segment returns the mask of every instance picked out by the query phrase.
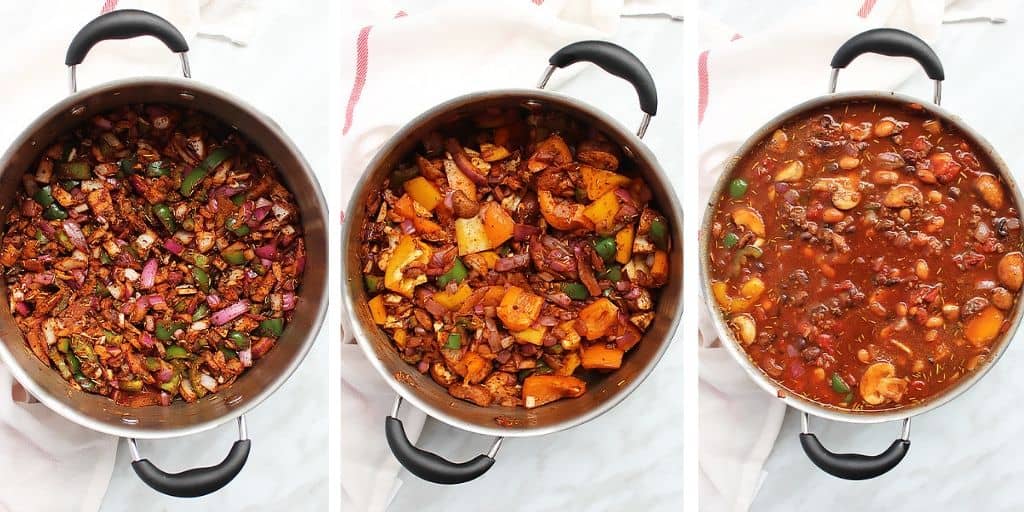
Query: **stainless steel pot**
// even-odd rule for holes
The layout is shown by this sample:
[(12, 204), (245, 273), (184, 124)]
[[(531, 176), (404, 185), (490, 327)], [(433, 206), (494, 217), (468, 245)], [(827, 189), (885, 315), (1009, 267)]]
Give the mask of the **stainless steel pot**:
[[(250, 447), (243, 415), (273, 393), (298, 367), (315, 339), (327, 309), (327, 208), (315, 176), (297, 148), (271, 119), (225, 92), (189, 79), (139, 78), (115, 81), (76, 92), (75, 69), (95, 43), (107, 39), (123, 39), (146, 35), (158, 38), (180, 57), (185, 77), (189, 77), (186, 40), (176, 28), (160, 17), (143, 11), (119, 10), (102, 16), (87, 24), (71, 42), (67, 58), (71, 80), (71, 94), (38, 117), (14, 142), (0, 161), (0, 204), (5, 209), (11, 206), (23, 175), (53, 140), (97, 114), (131, 103), (163, 103), (203, 111), (238, 129), (279, 167), (283, 179), (298, 201), (308, 256), (295, 314), (274, 349), (229, 387), (192, 404), (177, 402), (168, 407), (129, 408), (117, 404), (109, 398), (72, 389), (57, 372), (43, 365), (30, 351), (7, 307), (0, 308), (0, 357), (27, 391), (42, 403), (69, 420), (93, 430), (129, 439), (135, 471), (145, 483), (165, 494), (190, 497), (208, 494), (226, 485), (244, 466)], [(139, 455), (136, 439), (163, 439), (197, 433), (237, 419), (240, 437), (222, 463), (208, 468), (198, 468), (175, 474), (165, 473)], [(6, 286), (0, 285), (0, 303), (8, 303)]]
[[(366, 216), (364, 200), (400, 162), (408, 157), (425, 135), (458, 116), (467, 116), (491, 107), (520, 108), (563, 112), (607, 134), (634, 162), (654, 193), (655, 200), (669, 220), (675, 242), (670, 255), (670, 275), (682, 276), (682, 212), (667, 176), (641, 139), (651, 116), (656, 113), (657, 97), (652, 77), (640, 61), (627, 50), (607, 42), (585, 41), (567, 46), (553, 55), (537, 89), (505, 89), (474, 93), (452, 99), (425, 112), (403, 127), (384, 145), (362, 175), (349, 202), (342, 234), (342, 275), (345, 279), (344, 301), (355, 338), (379, 373), (398, 395), (392, 414), (386, 418), (386, 437), (395, 456), (411, 473), (435, 483), (454, 484), (478, 478), (494, 464), (494, 458), (503, 437), (538, 436), (577, 426), (608, 411), (635, 389), (655, 366), (671, 340), (682, 311), (682, 278), (673, 279), (660, 293), (656, 319), (638, 346), (628, 354), (620, 370), (588, 382), (588, 391), (581, 398), (559, 401), (537, 409), (498, 407), (483, 408), (451, 397), (446, 390), (402, 360), (387, 337), (373, 322), (367, 304), (358, 252), (360, 228)], [(593, 63), (635, 85), (644, 115), (636, 135), (596, 108), (577, 99), (543, 89), (555, 69), (584, 61)], [(489, 453), (463, 463), (452, 462), (412, 446), (396, 414), (403, 399), (441, 421), (466, 431), (497, 437)]]
[[(721, 311), (716, 304), (710, 288), (710, 234), (716, 200), (726, 192), (733, 170), (755, 146), (788, 121), (825, 106), (856, 100), (901, 104), (916, 103), (947, 125), (955, 127), (990, 159), (1018, 205), (1024, 205), (1024, 199), (1009, 169), (991, 145), (961, 119), (940, 107), (943, 67), (938, 57), (926, 43), (913, 35), (896, 29), (874, 29), (853, 37), (838, 49), (831, 63), (832, 71), (829, 94), (811, 99), (780, 114), (753, 133), (728, 161), (713, 190), (704, 217), (700, 234), (701, 264), (701, 284), (706, 304), (722, 343), (750, 377), (767, 392), (802, 412), (801, 446), (815, 465), (834, 476), (856, 480), (874, 478), (894, 468), (903, 458), (909, 449), (910, 418), (945, 404), (967, 390), (987, 373), (1003, 353), (1021, 321), (1022, 309), (1019, 300), (1014, 309), (1011, 326), (987, 362), (951, 388), (925, 401), (897, 409), (874, 411), (869, 410), (851, 411), (819, 403), (785, 390), (754, 363), (740, 346)], [(933, 104), (897, 93), (876, 91), (835, 92), (839, 71), (864, 52), (913, 58), (922, 66), (935, 85)], [(879, 455), (839, 454), (828, 451), (809, 430), (809, 415), (840, 422), (857, 423), (902, 422), (901, 436)]]

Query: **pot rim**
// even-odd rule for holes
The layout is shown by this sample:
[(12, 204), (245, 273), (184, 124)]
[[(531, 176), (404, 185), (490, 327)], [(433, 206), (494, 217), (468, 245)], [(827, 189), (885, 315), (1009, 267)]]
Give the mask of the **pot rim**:
[(1020, 303), (1016, 304), (1012, 324), (989, 359), (966, 378), (939, 394), (919, 403), (895, 409), (854, 411), (826, 405), (798, 395), (777, 383), (752, 362), (736, 340), (721, 311), (714, 302), (709, 264), (709, 235), (717, 199), (725, 192), (730, 176), (739, 162), (763, 139), (788, 120), (820, 107), (858, 100), (874, 100), (895, 103), (913, 103), (921, 105), (929, 112), (954, 126), (977, 146), (989, 159), (1012, 194), (1018, 206), (1024, 205), (1024, 199), (1011, 171), (990, 143), (968, 125), (958, 116), (933, 103), (899, 93), (874, 90), (862, 90), (828, 94), (812, 98), (786, 110), (760, 127), (727, 159), (708, 200), (701, 224), (698, 245), (700, 252), (700, 289), (705, 307), (713, 322), (721, 343), (752, 380), (776, 398), (781, 391), (785, 395), (780, 398), (787, 406), (812, 415), (839, 422), (865, 424), (902, 420), (933, 410), (960, 396), (986, 375), (1004, 353), (1019, 327), (1024, 309)]
[[(348, 243), (353, 227), (352, 223), (344, 222), (341, 231), (342, 254), (339, 272), (342, 277), (344, 314), (353, 335), (370, 363), (396, 394), (428, 415), (458, 429), (482, 435), (498, 437), (530, 437), (550, 434), (587, 423), (615, 407), (643, 383), (656, 366), (673, 340), (682, 315), (683, 303), (679, 301), (679, 314), (670, 320), (669, 328), (649, 364), (633, 379), (622, 386), (623, 391), (583, 414), (542, 428), (485, 426), (457, 419), (442, 409), (422, 399), (391, 374), (377, 355), (369, 338), (370, 330), (361, 324), (357, 316), (353, 286), (348, 283), (349, 270), (346, 256), (351, 249)], [(653, 153), (641, 139), (617, 120), (593, 106), (575, 97), (555, 91), (533, 88), (503, 88), (472, 92), (449, 99), (430, 108), (415, 117), (400, 128), (379, 148), (360, 176), (348, 201), (346, 212), (359, 207), (373, 170), (380, 166), (392, 151), (421, 125), (440, 116), (450, 113), (463, 106), (498, 96), (518, 98), (525, 102), (531, 100), (550, 100), (569, 105), (581, 112), (596, 119), (622, 139), (630, 142), (633, 153), (630, 158), (647, 164), (648, 171), (654, 173), (665, 183), (671, 183)], [(669, 186), (668, 197), (672, 198), (671, 205), (658, 205), (664, 208), (670, 208), (677, 219), (684, 218), (680, 203), (673, 187)], [(673, 226), (673, 237), (683, 243), (682, 226)]]
[[(187, 436), (212, 429), (246, 414), (275, 392), (292, 374), (304, 360), (320, 332), (327, 312), (328, 283), (322, 282), (317, 294), (326, 298), (318, 304), (309, 306), (317, 308), (314, 321), (315, 327), (304, 335), (294, 363), (267, 383), (260, 392), (247, 399), (240, 405), (229, 408), (222, 415), (181, 427), (169, 428), (144, 428), (124, 423), (117, 427), (99, 422), (61, 401), (37, 384), (25, 369), (21, 367), (6, 343), (0, 343), (0, 358), (27, 392), (48, 408), (68, 420), (91, 430), (118, 437), (145, 439), (163, 439)], [(258, 122), (270, 128), (286, 151), (293, 154), (302, 165), (289, 172), (300, 172), (307, 176), (315, 189), (315, 197), (306, 199), (315, 202), (315, 208), (325, 224), (328, 218), (327, 207), (319, 182), (302, 153), (276, 122), (244, 101), (225, 91), (192, 79), (173, 77), (142, 76), (109, 81), (82, 89), (61, 99), (25, 127), (0, 158), (0, 170), (5, 169), (19, 148), (33, 143), (31, 136), (60, 113), (74, 109), (84, 98), (111, 93), (137, 86), (154, 86), (181, 87), (180, 95), (198, 93), (235, 106), (251, 115)], [(313, 287), (314, 283), (302, 282), (303, 287)], [(303, 225), (309, 221), (303, 217)]]

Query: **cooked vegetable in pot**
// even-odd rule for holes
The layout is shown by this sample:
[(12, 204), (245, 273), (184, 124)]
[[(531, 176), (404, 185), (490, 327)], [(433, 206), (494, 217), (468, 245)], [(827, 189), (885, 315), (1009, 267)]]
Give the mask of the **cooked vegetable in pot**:
[(447, 389), (452, 396), (483, 406), (491, 405), (536, 407), (564, 398), (580, 397), (586, 390), (586, 373), (615, 371), (655, 318), (655, 291), (668, 281), (670, 241), (667, 220), (651, 205), (651, 191), (619, 153), (618, 146), (590, 128), (560, 114), (531, 114), (517, 110), (490, 110), (471, 118), (461, 119), (426, 137), (417, 153), (399, 167), (367, 199), (367, 219), (362, 228), (360, 253), (371, 315), (390, 338), (403, 359)]
[(717, 199), (710, 238), (711, 289), (724, 317), (753, 363), (786, 389), (818, 402), (850, 409), (893, 409), (923, 401), (945, 390), (981, 366), (999, 346), (1010, 323), (1024, 276), (1020, 212), (997, 170), (979, 146), (917, 104), (854, 101), (826, 107), (791, 120), (760, 143), (735, 166), (732, 184)]
[(274, 346), (293, 312), (306, 256), (297, 205), (277, 177), (273, 164), (231, 129), (199, 113), (157, 105), (134, 105), (95, 117), (49, 147), (23, 179), (23, 186), (7, 216), (0, 262), (4, 268), (12, 314), (33, 353), (76, 388), (107, 396), (125, 406), (169, 405), (177, 396), (190, 403), (227, 387)]

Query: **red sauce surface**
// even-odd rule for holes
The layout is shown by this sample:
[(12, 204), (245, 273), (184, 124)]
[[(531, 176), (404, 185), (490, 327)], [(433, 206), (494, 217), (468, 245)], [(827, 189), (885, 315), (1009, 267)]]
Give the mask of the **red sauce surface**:
[(787, 390), (821, 403), (849, 409), (896, 409), (933, 397), (977, 369), (998, 348), (1012, 320), (1022, 276), (1020, 213), (997, 168), (971, 140), (917, 104), (862, 102), (837, 103), (794, 118), (754, 147), (734, 169), (730, 181), (716, 202), (710, 238), (710, 271), (715, 299), (740, 344), (755, 365)]

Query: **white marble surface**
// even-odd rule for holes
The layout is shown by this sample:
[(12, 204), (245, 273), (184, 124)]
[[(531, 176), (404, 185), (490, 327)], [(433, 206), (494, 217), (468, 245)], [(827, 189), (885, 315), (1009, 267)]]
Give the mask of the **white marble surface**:
[[(328, 462), (328, 342), (337, 331), (326, 324), (303, 364), (277, 392), (246, 416), (253, 451), (240, 475), (224, 489), (206, 497), (186, 500), (163, 496), (145, 486), (134, 474), (126, 442), (120, 442), (115, 469), (101, 510), (109, 512), (136, 510), (159, 511), (190, 510), (325, 510), (327, 506)], [(304, 9), (290, 9), (287, 2), (263, 2), (263, 8), (271, 10), (265, 26), (257, 29), (248, 48), (235, 47), (225, 42), (202, 39), (193, 42), (190, 55), (193, 78), (233, 93), (273, 118), (296, 143), (324, 184), (329, 135), (327, 116), (328, 74), (323, 55), (329, 40), (326, 0), (307, 1)], [(142, 454), (166, 471), (175, 472), (189, 468), (215, 464), (225, 456), (238, 434), (233, 421), (212, 431), (190, 437), (156, 441), (139, 441)]]
[[(587, 424), (556, 434), (535, 438), (505, 440), (493, 469), (478, 480), (457, 486), (441, 486), (424, 482), (404, 471), (399, 477), (405, 482), (389, 510), (396, 512), (486, 510), (518, 511), (621, 510), (674, 511), (682, 509), (683, 436), (682, 429), (683, 343), (691, 341), (692, 326), (683, 325), (658, 367), (636, 391), (616, 408)], [(612, 39), (633, 51), (649, 67), (657, 82), (660, 101), (658, 115), (653, 121), (645, 139), (669, 175), (682, 176), (682, 80), (686, 72), (682, 64), (682, 33), (684, 24), (663, 19), (624, 19), (619, 35)], [(635, 94), (629, 86), (595, 68), (585, 71), (562, 90), (604, 109), (630, 127), (640, 119)], [(455, 460), (465, 460), (487, 449), (491, 439), (462, 432), (429, 418), (417, 445)]]
[[(754, 511), (830, 510), (871, 510), (882, 506), (903, 511), (930, 511), (940, 504), (943, 510), (1019, 510), (1024, 508), (1024, 493), (1018, 483), (1024, 475), (1024, 446), (1017, 442), (1024, 429), (1024, 416), (1018, 402), (1019, 373), (1024, 364), (1024, 332), (1018, 334), (1001, 360), (979, 384), (948, 405), (914, 419), (911, 435), (912, 447), (906, 459), (894, 470), (878, 479), (862, 482), (847, 482), (828, 476), (813, 466), (803, 454), (798, 441), (799, 415), (790, 410), (766, 468), (767, 475), (753, 507)], [(943, 62), (947, 78), (943, 87), (943, 106), (956, 113), (989, 140), (1020, 179), (1024, 178), (1024, 148), (1019, 141), (1019, 120), (1023, 114), (1018, 85), (1024, 77), (1014, 50), (1024, 43), (1024, 36), (1017, 25), (1024, 22), (1024, 4), (1014, 2), (1007, 15), (1009, 24), (972, 23), (945, 25), (935, 48)], [(859, 426), (812, 420), (811, 428), (827, 447), (835, 451), (880, 452), (898, 436), (899, 423)], [(773, 10), (760, 1), (749, 0), (703, 6), (739, 31), (754, 31), (773, 15)], [(931, 83), (921, 73), (898, 89), (926, 99), (931, 97)], [(784, 9), (798, 9), (803, 2), (788, 2)]]

